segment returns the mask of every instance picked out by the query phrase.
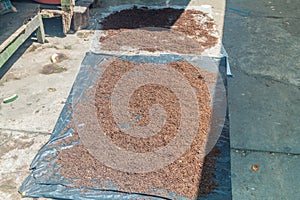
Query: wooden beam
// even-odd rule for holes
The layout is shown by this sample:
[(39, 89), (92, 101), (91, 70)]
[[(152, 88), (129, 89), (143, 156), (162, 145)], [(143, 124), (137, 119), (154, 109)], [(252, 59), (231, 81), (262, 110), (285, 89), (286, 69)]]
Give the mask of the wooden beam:
[(5, 50), (7, 46), (13, 42), (17, 37), (23, 33), (24, 33), (25, 29), (26, 29), (26, 25), (23, 25), (14, 33), (0, 45), (0, 53), (1, 53)]
[(13, 54), (26, 40), (33, 32), (39, 28), (38, 33), (38, 38), (42, 43), (44, 40), (44, 31), (42, 22), (40, 14), (39, 14), (34, 17), (26, 24), (22, 26), (13, 34), (6, 40), (0, 45), (0, 69), (4, 64)]
[(73, 15), (74, 8), (75, 4), (75, 0), (61, 0), (61, 4), (62, 10), (64, 13), (64, 15), (62, 15), (63, 30), (64, 34), (67, 34), (70, 30), (71, 26), (71, 22)]
[(75, 6), (72, 20), (72, 24), (71, 26), (74, 31), (80, 30), (85, 28), (89, 26), (90, 14), (89, 8), (87, 7)]
[(90, 12), (89, 7), (93, 4), (94, 0), (77, 0), (74, 9), (72, 21), (72, 29), (76, 31), (79, 30), (83, 29), (89, 26), (90, 14)]
[(62, 16), (64, 13), (63, 11), (59, 10), (50, 10), (45, 9), (41, 10), (42, 19), (43, 18), (50, 18)]
[(45, 35), (42, 16), (41, 14), (38, 15), (39, 23), (39, 27), (38, 27), (36, 32), (37, 36), (37, 38), (38, 42), (43, 43), (45, 42)]

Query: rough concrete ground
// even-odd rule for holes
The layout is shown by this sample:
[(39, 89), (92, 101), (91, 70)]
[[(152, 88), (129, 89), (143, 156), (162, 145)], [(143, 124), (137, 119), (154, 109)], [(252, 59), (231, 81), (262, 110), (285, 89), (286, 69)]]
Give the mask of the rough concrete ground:
[[(233, 199), (239, 200), (258, 199), (300, 199), (300, 175), (299, 171), (300, 161), (300, 123), (299, 119), (300, 107), (300, 56), (300, 29), (299, 24), (300, 12), (300, 3), (296, 0), (282, 0), (278, 1), (266, 0), (256, 0), (252, 1), (240, 0), (228, 0), (226, 7), (225, 23), (223, 34), (223, 42), (228, 53), (235, 77), (229, 79), (229, 101), (231, 133), (231, 149), (232, 185)], [(259, 171), (252, 171), (251, 166), (255, 164), (259, 165)]]
[[(300, 101), (299, 80), (299, 50), (300, 38), (299, 15), (300, 5), (297, 0), (282, 0), (278, 1), (266, 0), (228, 0), (226, 7), (225, 25), (223, 32), (223, 42), (228, 53), (235, 77), (229, 80), (229, 101), (231, 125), (231, 155), (233, 199), (239, 200), (258, 199), (299, 199), (300, 167), (299, 122)], [(1, 104), (0, 115), (0, 199), (20, 199), (17, 190), (23, 180), (29, 173), (28, 167), (39, 149), (48, 139), (79, 68), (85, 52), (89, 50), (89, 36), (85, 39), (69, 34), (66, 38), (47, 37), (50, 43), (39, 46), (34, 52), (28, 52), (21, 56), (4, 78), (0, 87), (1, 99), (15, 93), (19, 94), (19, 98), (11, 104)], [(45, 65), (50, 63), (49, 57), (56, 52), (65, 53), (70, 59), (57, 64), (68, 69), (60, 73), (47, 75), (40, 74), (39, 70)], [(259, 165), (259, 171), (252, 171), (251, 166), (255, 164)], [(50, 88), (55, 88), (56, 92), (51, 92)]]
[[(85, 54), (89, 49), (90, 39), (94, 32), (87, 30), (78, 32), (62, 38), (54, 36), (55, 32), (58, 33), (56, 28), (61, 28), (59, 23), (45, 24), (52, 29), (46, 32), (53, 35), (45, 38), (50, 42), (43, 44), (28, 42), (22, 47), (26, 49), (25, 53), (16, 53), (17, 60), (6, 74), (0, 81), (0, 98), (2, 99), (14, 94), (18, 94), (18, 100), (8, 104), (3, 104), (1, 99), (0, 113), (0, 199), (6, 200), (12, 200), (21, 199), (21, 195), (17, 192), (21, 184), (30, 173), (29, 168), (31, 162), (38, 151), (48, 140), (66, 100)], [(51, 64), (50, 57), (55, 53), (62, 53), (66, 55), (67, 59), (55, 64)], [(47, 70), (43, 69), (47, 65)]]
[[(26, 49), (25, 54), (21, 51), (15, 54), (13, 60), (11, 68), (0, 81), (0, 98), (5, 98), (14, 94), (19, 96), (17, 100), (9, 104), (5, 104), (1, 103), (0, 114), (0, 175), (0, 199), (6, 200), (15, 200), (21, 198), (17, 191), (23, 181), (30, 174), (29, 167), (31, 162), (38, 151), (48, 140), (66, 100), (82, 61), (86, 52), (88, 52), (92, 33), (89, 31), (81, 31), (75, 34), (64, 37), (60, 34), (62, 31), (58, 20), (55, 25), (45, 23), (45, 28), (46, 32), (49, 36), (45, 38), (50, 42), (42, 45), (37, 43), (22, 45)], [(219, 30), (222, 31), (222, 24), (224, 8), (224, 3), (220, 3), (213, 1), (215, 11), (213, 12), (217, 21)], [(54, 65), (50, 63), (50, 56), (56, 53), (62, 53), (66, 55), (68, 59)], [(191, 6), (211, 3), (207, 0), (203, 1), (195, 0), (191, 1), (188, 0), (184, 1), (170, 1), (168, 3), (186, 5), (190, 2)], [(44, 74), (40, 73), (47, 64), (47, 71), (55, 71), (59, 73)], [(91, 22), (97, 22), (97, 9), (94, 10)], [(110, 4), (115, 4), (126, 3), (122, 1), (109, 1)], [(156, 1), (155, 4), (164, 4), (169, 1)], [(144, 1), (135, 1), (133, 2), (144, 4), (150, 2)], [(131, 4), (133, 1), (126, 1)]]

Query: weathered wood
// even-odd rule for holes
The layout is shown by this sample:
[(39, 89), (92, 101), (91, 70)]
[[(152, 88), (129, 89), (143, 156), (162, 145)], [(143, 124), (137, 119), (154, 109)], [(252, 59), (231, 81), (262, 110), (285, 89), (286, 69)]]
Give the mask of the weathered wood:
[(51, 10), (43, 9), (41, 12), (42, 18), (50, 18), (62, 16), (64, 13), (63, 11), (59, 10)]
[[(41, 22), (41, 16), (38, 14), (33, 18), (25, 25), (22, 26), (13, 34), (6, 40), (0, 45), (0, 69), (4, 64), (13, 54), (26, 40), (30, 35), (42, 25)], [(44, 40), (44, 30), (42, 27), (39, 29), (41, 36), (41, 40)]]
[(45, 18), (50, 18), (57, 17), (61, 16), (62, 17), (63, 29), (64, 34), (67, 34), (69, 32), (71, 25), (72, 15), (73, 17), (73, 11), (69, 10), (69, 7), (63, 7), (65, 8), (65, 12), (64, 10), (47, 10), (45, 9), (41, 11), (42, 17)]
[(75, 6), (72, 21), (72, 29), (76, 31), (79, 30), (83, 29), (89, 26), (90, 15), (90, 11), (88, 7)]
[(39, 22), (39, 27), (38, 27), (36, 32), (37, 36), (37, 38), (38, 42), (43, 43), (45, 42), (45, 35), (42, 16), (39, 12), (38, 16)]
[(50, 18), (60, 16), (62, 16), (63, 30), (64, 34), (68, 33), (71, 27), (76, 31), (87, 27), (89, 24), (90, 15), (89, 10), (90, 5), (95, 1), (93, 0), (78, 0), (76, 3), (76, 7), (75, 5), (75, 1), (73, 0), (61, 0), (61, 6), (62, 10), (42, 10), (41, 13), (44, 19), (45, 18)]
[(71, 22), (73, 14), (75, 4), (75, 0), (61, 0), (61, 4), (62, 10), (64, 13), (62, 16), (63, 30), (64, 34), (67, 34), (70, 30), (71, 26)]
[(25, 31), (26, 27), (26, 25), (21, 26), (15, 33), (14, 33), (0, 45), (0, 53), (4, 51), (8, 45), (12, 43), (15, 39)]
[(90, 6), (94, 3), (94, 0), (79, 0), (77, 1), (76, 2), (76, 6), (74, 7), (74, 11), (72, 21), (72, 29), (76, 30), (75, 31), (83, 29), (89, 26), (90, 14), (90, 9), (89, 11)]

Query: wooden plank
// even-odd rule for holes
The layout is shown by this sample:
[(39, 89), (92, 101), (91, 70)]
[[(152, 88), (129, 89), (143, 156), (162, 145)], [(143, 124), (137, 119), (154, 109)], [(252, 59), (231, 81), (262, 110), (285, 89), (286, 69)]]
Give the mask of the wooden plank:
[(45, 18), (51, 18), (61, 16), (65, 13), (64, 12), (60, 10), (51, 10), (43, 9), (41, 12), (42, 17)]
[(39, 26), (36, 32), (37, 36), (37, 38), (38, 42), (43, 43), (45, 42), (45, 35), (42, 16), (41, 14), (38, 14), (39, 24)]
[(87, 7), (79, 6), (75, 6), (72, 20), (72, 29), (76, 31), (79, 30), (83, 29), (89, 26), (90, 14), (89, 8)]
[(75, 5), (75, 0), (61, 0), (61, 6), (63, 11), (68, 11), (73, 10), (73, 8)]
[(75, 5), (74, 10), (72, 21), (72, 29), (76, 31), (79, 30), (83, 29), (89, 26), (90, 14), (90, 12), (89, 7), (93, 4), (94, 0), (77, 0)]
[(26, 27), (26, 25), (21, 26), (15, 33), (14, 33), (0, 45), (0, 53), (11, 43), (21, 34), (25, 31)]
[(71, 21), (73, 16), (73, 12), (75, 4), (75, 0), (61, 0), (61, 3), (62, 11), (64, 11), (64, 15), (62, 15), (63, 30), (64, 34), (66, 34), (70, 31), (71, 25)]
[(20, 28), (11, 36), (5, 41), (1, 44), (0, 59), (0, 69), (4, 64), (11, 56), (26, 40), (40, 25), (40, 19), (39, 21), (40, 16), (38, 15), (37, 15), (29, 21), (26, 25), (24, 25)]

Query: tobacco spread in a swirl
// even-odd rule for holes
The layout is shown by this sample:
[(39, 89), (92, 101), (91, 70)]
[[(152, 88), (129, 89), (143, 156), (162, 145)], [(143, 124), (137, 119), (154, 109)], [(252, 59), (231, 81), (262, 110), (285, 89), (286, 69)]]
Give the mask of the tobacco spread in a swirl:
[[(88, 149), (82, 144), (77, 144), (70, 148), (59, 151), (59, 158), (57, 163), (60, 167), (60, 173), (70, 182), (77, 187), (89, 187), (106, 190), (111, 189), (112, 182), (116, 190), (128, 193), (140, 193), (154, 195), (159, 195), (169, 198), (173, 198), (160, 191), (175, 193), (188, 198), (195, 199), (200, 196), (205, 196), (217, 187), (213, 180), (214, 174), (212, 170), (216, 161), (216, 156), (220, 153), (218, 148), (214, 148), (204, 159), (198, 156), (199, 150), (208, 133), (211, 115), (210, 96), (207, 85), (202, 77), (202, 72), (196, 67), (187, 62), (183, 61), (181, 62), (173, 62), (165, 65), (181, 74), (195, 90), (200, 112), (199, 121), (199, 127), (194, 139), (190, 147), (185, 153), (172, 163), (161, 169), (155, 171), (144, 173), (133, 173), (123, 172), (106, 166), (101, 161), (94, 158)], [(129, 109), (132, 115), (132, 119), (138, 126), (144, 126), (148, 124), (150, 119), (149, 110), (154, 104), (158, 104), (162, 106), (166, 112), (166, 120), (163, 127), (157, 134), (147, 138), (136, 138), (124, 133), (115, 123), (110, 104), (111, 98), (115, 85), (120, 78), (130, 70), (146, 64), (144, 63), (137, 63), (115, 58), (113, 61), (109, 62), (99, 79), (94, 86), (96, 91), (94, 105), (97, 109), (97, 120), (108, 138), (116, 145), (125, 151), (129, 151), (141, 153), (153, 151), (167, 145), (176, 135), (180, 122), (181, 111), (178, 97), (172, 91), (172, 89), (156, 84), (147, 84), (137, 88), (131, 96), (129, 103)], [(93, 116), (88, 111), (87, 104), (80, 104), (76, 105), (86, 111), (77, 117), (88, 119)], [(76, 134), (73, 138), (75, 141), (81, 138)], [(86, 96), (90, 95), (87, 90)], [(132, 81), (136, 78), (132, 76)], [(157, 65), (153, 64), (146, 63), (149, 65)]]

